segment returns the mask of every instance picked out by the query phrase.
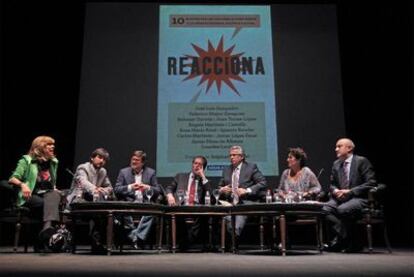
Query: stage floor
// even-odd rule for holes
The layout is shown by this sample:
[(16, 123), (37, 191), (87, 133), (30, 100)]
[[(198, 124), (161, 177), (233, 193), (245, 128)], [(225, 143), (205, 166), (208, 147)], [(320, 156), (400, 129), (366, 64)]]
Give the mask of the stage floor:
[(53, 253), (41, 254), (30, 252), (25, 254), (21, 247), (18, 254), (12, 253), (12, 247), (0, 247), (0, 276), (7, 276), (92, 276), (114, 276), (118, 275), (151, 276), (272, 276), (280, 275), (301, 276), (398, 276), (414, 276), (414, 249), (395, 249), (391, 255), (384, 249), (376, 249), (375, 254), (362, 253), (358, 254), (318, 253), (314, 251), (290, 251), (287, 256), (283, 257), (267, 251), (242, 251), (238, 254), (204, 253), (194, 251), (189, 253), (178, 253), (174, 254), (164, 251), (160, 254), (153, 250), (116, 252), (111, 256), (91, 254), (86, 246), (80, 248), (78, 254), (60, 253)]

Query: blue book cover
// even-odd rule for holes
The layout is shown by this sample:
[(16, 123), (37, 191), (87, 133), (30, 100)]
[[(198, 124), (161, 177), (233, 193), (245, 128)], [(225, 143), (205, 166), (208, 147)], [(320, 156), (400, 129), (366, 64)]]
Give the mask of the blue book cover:
[(224, 166), (229, 164), (228, 151), (231, 146), (240, 145), (245, 149), (247, 160), (257, 163), (264, 175), (279, 175), (276, 125), (275, 96), (275, 85), (273, 65), (271, 18), (269, 6), (181, 5), (160, 5), (159, 47), (157, 133), (157, 175), (161, 177), (172, 177), (178, 172), (189, 171), (193, 156), (204, 155), (208, 161), (208, 176), (220, 176)]

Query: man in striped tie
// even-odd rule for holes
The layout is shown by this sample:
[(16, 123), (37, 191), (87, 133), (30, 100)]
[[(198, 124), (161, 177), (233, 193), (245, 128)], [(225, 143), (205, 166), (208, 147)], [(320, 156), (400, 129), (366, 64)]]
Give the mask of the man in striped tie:
[[(223, 169), (222, 178), (219, 184), (221, 198), (224, 198), (235, 205), (246, 203), (259, 201), (260, 195), (265, 192), (268, 187), (265, 178), (255, 163), (247, 162), (245, 159), (245, 154), (243, 148), (240, 146), (232, 146), (229, 151), (229, 158), (231, 164)], [(235, 216), (235, 223), (236, 245), (238, 241), (246, 222), (247, 216)], [(227, 229), (231, 234), (232, 230), (230, 217), (228, 217)]]
[(362, 244), (353, 236), (351, 231), (355, 221), (361, 216), (361, 211), (368, 206), (368, 202), (367, 197), (368, 191), (376, 185), (375, 174), (372, 166), (367, 158), (353, 154), (355, 146), (351, 139), (345, 138), (337, 140), (335, 151), (338, 159), (334, 163), (332, 168), (330, 192), (331, 196), (330, 200), (325, 204), (324, 209), (329, 214), (325, 217), (332, 225), (335, 237), (328, 247), (326, 247), (328, 251), (339, 252), (359, 252), (362, 248)]

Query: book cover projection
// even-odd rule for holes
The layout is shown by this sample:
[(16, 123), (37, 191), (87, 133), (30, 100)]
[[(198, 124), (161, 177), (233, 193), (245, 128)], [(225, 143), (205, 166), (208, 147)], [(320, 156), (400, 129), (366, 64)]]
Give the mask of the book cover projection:
[(279, 175), (275, 107), (275, 90), (273, 64), (270, 6), (184, 6), (165, 5), (160, 7), (159, 59), (157, 145), (157, 175), (161, 177), (172, 177), (178, 172), (189, 171), (193, 156), (203, 155), (208, 159), (207, 176), (220, 176), (224, 165), (229, 165), (228, 150), (232, 145), (240, 145), (245, 149), (247, 160), (257, 163), (264, 175)]

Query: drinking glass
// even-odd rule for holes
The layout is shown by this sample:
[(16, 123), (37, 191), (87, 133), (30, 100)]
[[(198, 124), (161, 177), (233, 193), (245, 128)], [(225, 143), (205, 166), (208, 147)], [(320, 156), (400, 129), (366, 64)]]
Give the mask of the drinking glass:
[(280, 190), (279, 189), (275, 189), (274, 194), (274, 202), (279, 203), (281, 202)]
[(179, 203), (179, 205), (182, 205), (184, 200), (185, 194), (184, 190), (183, 189), (179, 189), (178, 191), (177, 189), (177, 195)]
[(153, 190), (154, 189), (151, 188), (147, 189), (145, 193), (147, 198), (148, 198), (148, 203), (152, 202), (151, 201), (151, 197), (153, 196)]
[(298, 202), (302, 202), (303, 200), (303, 192), (302, 191), (298, 191), (297, 194), (297, 199), (296, 197), (297, 201)]
[(289, 190), (286, 196), (286, 203), (293, 203), (294, 201), (295, 196), (295, 192), (291, 190)]
[(218, 189), (214, 189), (213, 191), (213, 195), (215, 199), (216, 203), (217, 206), (219, 203), (220, 190)]

